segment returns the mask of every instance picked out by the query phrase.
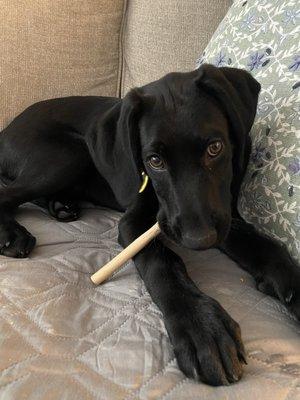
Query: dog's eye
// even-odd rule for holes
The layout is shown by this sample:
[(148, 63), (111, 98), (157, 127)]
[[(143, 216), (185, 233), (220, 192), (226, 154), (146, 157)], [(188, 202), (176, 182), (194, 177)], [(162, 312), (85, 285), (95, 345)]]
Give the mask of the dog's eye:
[(149, 165), (152, 169), (159, 170), (164, 169), (164, 165), (165, 167), (163, 160), (157, 155), (153, 155), (149, 157), (147, 161)]
[(222, 151), (223, 147), (223, 145), (221, 141), (214, 141), (214, 142), (210, 144), (207, 148), (207, 152), (210, 157), (215, 157)]

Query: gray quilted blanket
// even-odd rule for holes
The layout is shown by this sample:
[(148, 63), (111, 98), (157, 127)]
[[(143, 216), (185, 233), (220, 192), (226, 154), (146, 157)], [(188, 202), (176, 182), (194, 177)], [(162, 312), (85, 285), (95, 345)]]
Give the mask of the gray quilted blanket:
[(80, 220), (72, 223), (57, 223), (38, 207), (30, 206), (21, 209), (19, 219), (38, 239), (37, 247), (29, 259), (10, 259), (0, 256), (0, 400), (21, 399), (71, 399), (127, 400), (146, 399), (174, 400), (192, 399), (295, 400), (300, 398), (300, 327), (278, 302), (260, 293), (255, 289), (252, 278), (237, 267), (235, 263), (216, 250), (201, 252), (186, 252), (182, 254), (190, 274), (199, 287), (208, 294), (216, 298), (241, 325), (248, 358), (243, 379), (232, 386), (215, 388), (187, 379), (178, 369), (159, 310), (152, 302), (132, 263), (128, 263), (105, 284), (96, 288), (90, 281), (90, 274), (120, 251), (116, 239), (119, 214), (105, 209), (86, 207)]

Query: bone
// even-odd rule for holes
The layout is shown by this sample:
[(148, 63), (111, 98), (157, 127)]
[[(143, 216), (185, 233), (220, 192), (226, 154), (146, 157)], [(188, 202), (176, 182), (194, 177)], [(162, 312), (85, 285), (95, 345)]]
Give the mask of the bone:
[(91, 277), (92, 282), (96, 285), (100, 284), (106, 280), (116, 271), (130, 259), (132, 258), (152, 240), (157, 236), (158, 236), (161, 230), (157, 222), (152, 227), (136, 239), (129, 245), (120, 253), (106, 264), (102, 267), (95, 273)]

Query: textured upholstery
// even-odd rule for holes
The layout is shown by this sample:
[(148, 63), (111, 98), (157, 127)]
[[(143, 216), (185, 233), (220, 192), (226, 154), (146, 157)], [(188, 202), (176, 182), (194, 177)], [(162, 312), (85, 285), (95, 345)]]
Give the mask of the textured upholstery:
[[(62, 400), (183, 400), (194, 399), (217, 400), (300, 400), (300, 362), (299, 325), (277, 301), (255, 290), (253, 279), (224, 255), (215, 250), (204, 252), (184, 252), (183, 257), (192, 278), (202, 290), (218, 300), (241, 325), (248, 358), (243, 380), (229, 387), (214, 388), (189, 380), (179, 371), (160, 313), (151, 300), (131, 261), (127, 263), (114, 277), (100, 287), (94, 287), (89, 275), (121, 250), (116, 241), (119, 214), (108, 210), (87, 207), (79, 221), (59, 224), (36, 206), (25, 206), (20, 209), (17, 219), (37, 237), (37, 246), (29, 259), (11, 259), (0, 256), (0, 399)], [(2, 0), (0, 11), (1, 125), (28, 104), (42, 98), (75, 94), (114, 94), (119, 93), (120, 37), (122, 25), (123, 2), (115, 0), (39, 0)], [(144, 83), (174, 69), (193, 69), (196, 55), (205, 47), (210, 35), (224, 14), (228, 1), (188, 0), (145, 1), (129, 0), (128, 17), (122, 42), (125, 46), (124, 69), (124, 93), (128, 87)]]
[(215, 250), (203, 252), (184, 252), (183, 256), (191, 276), (201, 289), (221, 302), (227, 311), (240, 323), (248, 357), (248, 361), (243, 378), (239, 383), (229, 387), (214, 388), (188, 379), (178, 370), (172, 349), (159, 311), (152, 301), (136, 271), (132, 262), (127, 263), (114, 277), (99, 287), (95, 287), (90, 280), (89, 275), (121, 249), (116, 242), (118, 214), (104, 209), (85, 208), (81, 220), (70, 223), (58, 223), (36, 207), (22, 208), (18, 218), (38, 239), (37, 246), (29, 260), (14, 260), (0, 256), (0, 330), (1, 334), (0, 357), (0, 398), (4, 400), (18, 400), (23, 398), (43, 400), (47, 399), (82, 400), (92, 399), (105, 400), (125, 400), (152, 399), (175, 400), (192, 399), (293, 400), (300, 399), (299, 375), (300, 371), (300, 359), (299, 326), (278, 302), (262, 294), (255, 289), (251, 278), (224, 255)]
[(252, 141), (252, 152), (240, 193), (239, 208), (242, 216), (255, 227), (284, 244), (300, 266), (300, 196), (298, 191), (300, 187), (300, 150), (298, 145), (300, 138), (300, 120), (299, 116), (300, 102), (299, 88), (300, 82), (300, 54), (299, 28), (294, 19), (297, 13), (294, 0), (280, 0), (280, 7), (272, 0), (261, 2), (261, 0), (248, 0), (246, 4), (241, 0), (236, 0), (217, 29), (204, 52), (198, 59), (198, 64), (205, 62), (219, 66), (230, 66), (248, 70), (261, 85), (255, 121), (250, 133)]
[(195, 60), (207, 44), (211, 36), (224, 16), (232, 1), (228, 0), (183, 0), (130, 0), (128, 5), (123, 42), (124, 47), (122, 92), (123, 96), (131, 87), (138, 86), (159, 78), (166, 73), (173, 71), (183, 71), (195, 69)]
[(55, 97), (87, 94), (108, 95), (115, 96), (118, 92), (118, 85), (120, 57), (119, 40), (124, 4), (124, 0), (64, 0), (2, 0), (0, 8), (0, 85), (1, 89), (0, 106), (0, 127), (6, 124), (10, 119), (29, 105), (39, 100)]

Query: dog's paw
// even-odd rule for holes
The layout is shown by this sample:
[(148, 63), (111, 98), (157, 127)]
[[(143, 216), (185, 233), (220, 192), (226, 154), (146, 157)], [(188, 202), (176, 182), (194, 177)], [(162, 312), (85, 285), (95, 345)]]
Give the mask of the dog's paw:
[(34, 247), (36, 242), (36, 240), (25, 228), (14, 221), (11, 221), (8, 223), (0, 225), (0, 254), (9, 257), (22, 258), (27, 257)]
[(278, 298), (297, 318), (300, 322), (300, 268), (290, 257), (285, 250), (283, 250), (279, 259), (275, 261), (273, 261), (271, 265), (268, 265), (260, 275), (256, 277), (256, 284), (258, 289), (265, 294)]
[(64, 222), (69, 222), (74, 221), (78, 219), (80, 214), (80, 208), (78, 204), (74, 202), (67, 200), (50, 200), (48, 205), (49, 213), (55, 218), (59, 221)]
[(171, 316), (166, 318), (166, 327), (173, 345), (175, 354), (179, 367), (187, 377), (193, 378), (214, 386), (225, 385), (236, 382), (241, 378), (243, 371), (242, 363), (246, 363), (244, 348), (241, 337), (241, 331), (239, 326), (220, 305), (218, 302), (206, 296), (202, 297), (197, 300), (193, 299), (187, 301), (185, 310), (177, 312)]

